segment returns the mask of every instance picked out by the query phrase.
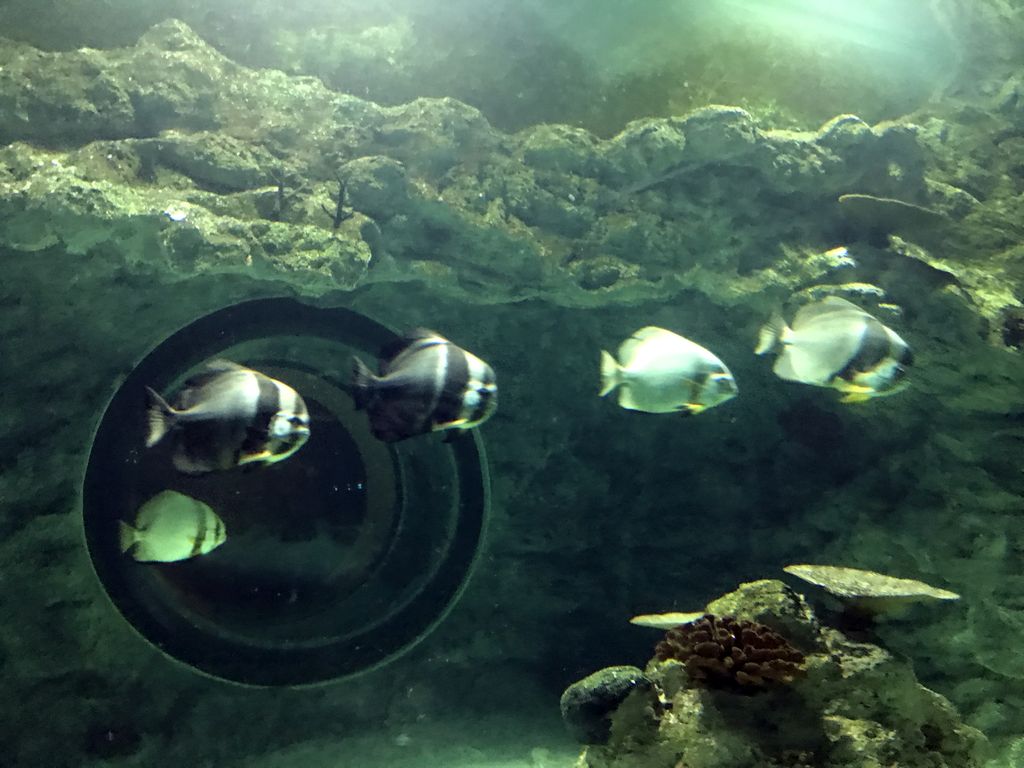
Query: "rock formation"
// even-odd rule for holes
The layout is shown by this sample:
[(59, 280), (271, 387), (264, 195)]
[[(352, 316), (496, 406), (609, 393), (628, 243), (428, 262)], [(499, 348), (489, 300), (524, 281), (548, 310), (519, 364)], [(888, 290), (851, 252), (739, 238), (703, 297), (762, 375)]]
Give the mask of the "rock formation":
[(688, 672), (690, 668), (672, 657), (664, 661), (660, 652), (646, 667), (647, 686), (633, 688), (608, 718), (610, 736), (584, 749), (577, 768), (724, 768), (804, 766), (819, 768), (875, 768), (886, 764), (906, 768), (979, 768), (986, 757), (986, 741), (980, 732), (964, 724), (948, 700), (917, 683), (910, 663), (875, 644), (853, 641), (837, 630), (820, 626), (802, 599), (778, 581), (748, 583), (708, 606), (708, 611), (734, 610), (738, 621), (772, 621), (791, 625), (796, 616), (803, 622), (798, 633), (806, 644), (805, 674), (785, 684), (747, 696), (742, 689), (713, 689)]

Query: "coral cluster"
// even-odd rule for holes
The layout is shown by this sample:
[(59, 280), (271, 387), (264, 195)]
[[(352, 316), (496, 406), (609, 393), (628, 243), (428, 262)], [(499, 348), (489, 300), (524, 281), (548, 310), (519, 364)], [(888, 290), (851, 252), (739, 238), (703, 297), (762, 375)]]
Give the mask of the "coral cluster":
[(659, 662), (674, 658), (684, 663), (691, 678), (710, 687), (726, 687), (752, 693), (780, 683), (789, 683), (803, 673), (804, 656), (783, 637), (768, 627), (752, 621), (708, 614), (695, 621), (670, 630), (656, 648), (655, 655)]

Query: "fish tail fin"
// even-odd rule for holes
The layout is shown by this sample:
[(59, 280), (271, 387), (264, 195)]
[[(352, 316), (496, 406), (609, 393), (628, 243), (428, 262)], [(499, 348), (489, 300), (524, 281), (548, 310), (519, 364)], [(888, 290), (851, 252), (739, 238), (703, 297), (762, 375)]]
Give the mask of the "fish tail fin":
[(616, 388), (621, 382), (621, 368), (612, 354), (606, 351), (602, 350), (601, 354), (600, 369), (600, 377), (601, 375), (599, 396), (603, 397)]
[(784, 343), (786, 335), (789, 329), (784, 319), (780, 314), (775, 314), (771, 320), (760, 328), (758, 342), (754, 352), (758, 355), (764, 354), (773, 351), (779, 344)]
[(353, 399), (357, 410), (363, 410), (368, 404), (377, 378), (369, 367), (359, 358), (354, 356), (352, 360), (352, 377), (351, 382)]
[(159, 442), (174, 425), (176, 418), (175, 412), (163, 398), (152, 388), (146, 387), (148, 402), (147, 416), (149, 429), (146, 441), (146, 448), (151, 447)]
[(122, 553), (128, 552), (138, 541), (138, 532), (134, 527), (123, 521), (119, 521), (119, 539), (120, 549)]

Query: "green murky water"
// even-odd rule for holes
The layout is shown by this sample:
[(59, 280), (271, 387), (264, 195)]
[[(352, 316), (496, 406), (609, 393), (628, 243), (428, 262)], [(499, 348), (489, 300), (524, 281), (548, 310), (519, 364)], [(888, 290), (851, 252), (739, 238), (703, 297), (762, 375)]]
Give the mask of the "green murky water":
[[(1023, 763), (1024, 452), (1024, 7), (1016, 0), (733, 0), (278, 2), (0, 1), (0, 445), (0, 663), (5, 764), (20, 766), (401, 766), (578, 768), (1009, 768)], [(147, 386), (168, 399), (169, 434), (147, 447)], [(247, 369), (214, 393), (208, 361), (225, 358)], [(217, 470), (190, 475), (179, 453), (219, 460)], [(291, 456), (281, 446), (309, 414), (309, 438)], [(164, 489), (189, 497), (173, 507), (144, 506)], [(353, 355), (372, 368), (371, 386), (353, 374)], [(499, 408), (491, 413), (488, 365), (497, 380)]]

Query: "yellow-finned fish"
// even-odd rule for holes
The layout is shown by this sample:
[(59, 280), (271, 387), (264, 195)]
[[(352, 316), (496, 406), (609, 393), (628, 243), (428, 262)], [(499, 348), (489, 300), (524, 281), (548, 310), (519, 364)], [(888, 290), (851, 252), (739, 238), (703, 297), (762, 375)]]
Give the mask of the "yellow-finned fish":
[(310, 434), (308, 409), (301, 396), (291, 387), (266, 375), (225, 360), (217, 360), (208, 364), (205, 370), (187, 380), (171, 406), (154, 390), (147, 388), (149, 403), (147, 448), (156, 444), (172, 432), (176, 441), (173, 457), (174, 466), (182, 472), (194, 475), (253, 463), (273, 464), (290, 457), (308, 440)]
[(618, 388), (620, 406), (626, 409), (655, 413), (679, 412), (685, 414), (696, 414), (736, 396), (738, 389), (732, 374), (721, 360), (708, 350), (692, 341), (663, 328), (648, 326), (637, 331), (621, 345), (618, 351), (618, 360), (609, 352), (601, 351), (601, 382), (599, 396), (604, 396)]
[(139, 508), (133, 525), (119, 520), (119, 535), (121, 550), (141, 562), (174, 562), (184, 560), (211, 552), (226, 540), (226, 526), (210, 506), (198, 500), (173, 490), (165, 490), (150, 499)]
[(830, 296), (821, 301), (802, 307), (795, 315), (791, 328), (780, 315), (761, 328), (756, 354), (779, 351), (773, 369), (780, 378), (821, 387), (831, 387), (845, 394), (841, 402), (858, 402), (899, 392), (907, 386), (906, 374), (914, 359), (909, 346), (898, 334), (861, 308), (842, 298)]
[(356, 407), (367, 411), (373, 435), (384, 442), (394, 442), (432, 431), (471, 429), (483, 423), (493, 414), (497, 406), (497, 386), (494, 371), (487, 363), (433, 331), (417, 329), (380, 351), (377, 375), (358, 358), (353, 358), (352, 392)]

